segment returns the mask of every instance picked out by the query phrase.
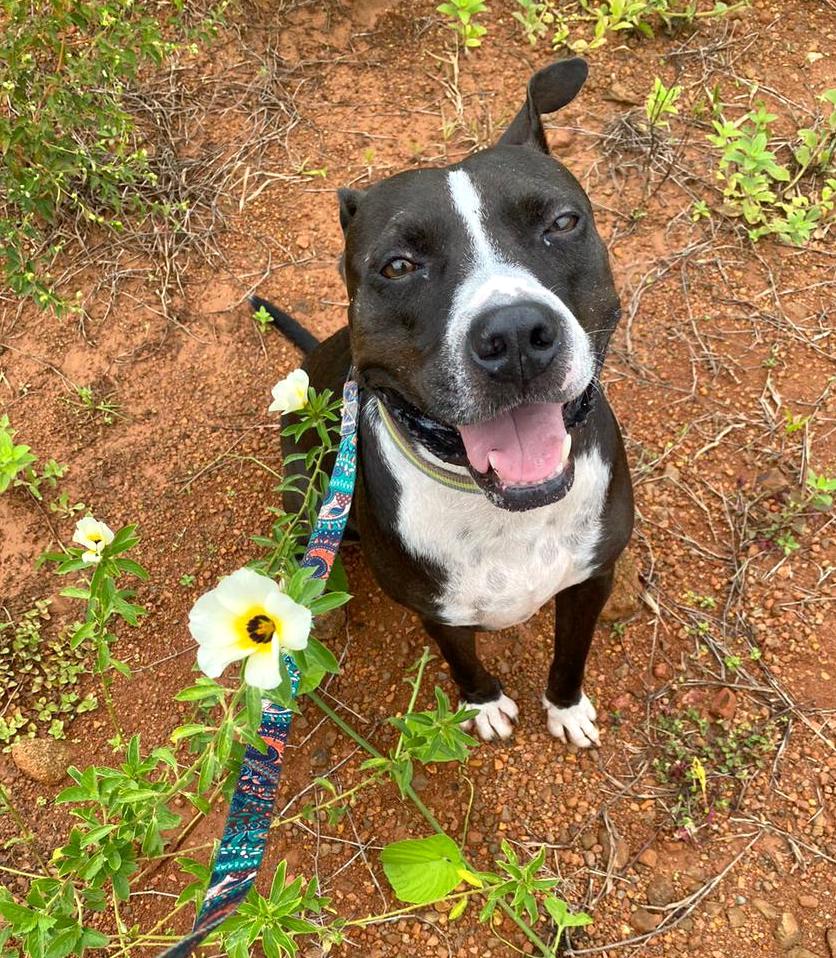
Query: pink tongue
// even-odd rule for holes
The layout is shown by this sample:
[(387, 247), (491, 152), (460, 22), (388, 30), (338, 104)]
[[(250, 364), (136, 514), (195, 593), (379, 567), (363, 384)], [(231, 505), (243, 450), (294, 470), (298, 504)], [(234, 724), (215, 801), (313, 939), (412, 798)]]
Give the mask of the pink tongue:
[(563, 450), (566, 434), (561, 403), (535, 403), (518, 407), (491, 420), (477, 424), (458, 427), (463, 440), (469, 462), (477, 472), (486, 473), (492, 465), (503, 485), (524, 485), (542, 483), (565, 466)]

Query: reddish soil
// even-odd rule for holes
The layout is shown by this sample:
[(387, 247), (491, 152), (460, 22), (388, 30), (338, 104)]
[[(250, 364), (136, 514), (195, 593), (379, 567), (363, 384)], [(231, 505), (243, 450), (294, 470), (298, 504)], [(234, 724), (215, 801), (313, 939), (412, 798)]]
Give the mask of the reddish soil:
[[(836, 926), (836, 731), (836, 630), (832, 624), (833, 515), (805, 513), (794, 532), (799, 547), (787, 557), (768, 534), (808, 470), (836, 474), (832, 250), (821, 240), (802, 250), (740, 239), (719, 217), (693, 224), (688, 213), (695, 195), (719, 208), (705, 138), (707, 123), (692, 112), (716, 84), (735, 118), (759, 95), (782, 117), (782, 133), (807, 121), (832, 73), (836, 34), (832, 4), (756, 0), (752, 9), (669, 36), (612, 43), (592, 55), (590, 80), (581, 97), (549, 123), (555, 152), (587, 187), (610, 252), (625, 311), (604, 376), (625, 433), (636, 486), (638, 524), (631, 550), (642, 584), (626, 588), (620, 626), (600, 625), (586, 681), (603, 721), (601, 750), (580, 753), (549, 738), (539, 702), (550, 656), (552, 612), (484, 641), (484, 652), (522, 709), (511, 743), (481, 746), (468, 766), (438, 765), (418, 774), (419, 793), (478, 866), (488, 867), (504, 838), (525, 852), (547, 844), (547, 864), (572, 907), (590, 910), (595, 924), (573, 934), (571, 955), (829, 956), (826, 931)], [(270, 387), (300, 359), (277, 334), (260, 335), (241, 302), (254, 286), (324, 337), (345, 323), (345, 293), (337, 266), (342, 244), (333, 191), (418, 165), (446, 163), (490, 142), (519, 105), (528, 74), (551, 58), (546, 42), (531, 50), (510, 15), (511, 3), (492, 2), (484, 48), (459, 60), (457, 84), (449, 61), (450, 36), (427, 3), (358, 0), (351, 4), (257, 4), (222, 36), (210, 63), (190, 63), (182, 76), (199, 101), (205, 72), (237, 78), (239, 109), (204, 118), (192, 150), (233, 149), (245, 130), (261, 59), (271, 49), (274, 137), (227, 201), (229, 228), (215, 239), (222, 256), (208, 265), (194, 257), (167, 319), (159, 314), (153, 271), (130, 279), (108, 317), (97, 303), (84, 327), (10, 303), (0, 323), (3, 409), (37, 456), (70, 465), (61, 487), (115, 527), (136, 521), (142, 538), (138, 557), (152, 573), (138, 595), (150, 613), (138, 629), (124, 629), (118, 648), (135, 677), (116, 686), (116, 701), (124, 727), (141, 732), (144, 746), (164, 743), (190, 709), (171, 700), (193, 673), (194, 647), (184, 622), (197, 595), (254, 555), (250, 537), (269, 528), (274, 480), (258, 463), (279, 467), (277, 422), (266, 414)], [(366, 793), (335, 828), (321, 822), (277, 829), (265, 869), (286, 856), (292, 873), (316, 876), (340, 915), (351, 919), (397, 907), (380, 868), (377, 849), (393, 839), (428, 833), (424, 821), (388, 787)], [(393, 737), (383, 720), (408, 704), (403, 676), (426, 642), (417, 620), (382, 596), (355, 550), (345, 552), (352, 591), (347, 626), (330, 642), (345, 666), (327, 693), (365, 735), (384, 748)], [(728, 728), (754, 726), (767, 740), (759, 769), (688, 836), (672, 813), (675, 786), (663, 780), (653, 762), (664, 757), (660, 724), (690, 708)], [(532, 948), (507, 918), (488, 929), (471, 910), (455, 923), (437, 909), (417, 909), (413, 915), (352, 932), (334, 954), (505, 956)], [(11, 618), (60, 585), (32, 562), (58, 538), (67, 543), (74, 524), (38, 508), (20, 488), (0, 499), (0, 596)], [(298, 812), (318, 774), (350, 788), (364, 756), (308, 702), (295, 725), (279, 805)], [(667, 159), (631, 153), (603, 134), (646, 97), (654, 73), (685, 88)], [(56, 791), (30, 782), (2, 755), (0, 777), (30, 814), (37, 847), (46, 855), (61, 841), (68, 820), (36, 802)], [(125, 921), (150, 927), (186, 879), (172, 866), (158, 870), (125, 909)], [(103, 710), (78, 718), (68, 729), (77, 764), (112, 761)], [(113, 395), (120, 413), (111, 426), (70, 406), (73, 382)], [(34, 867), (33, 843), (0, 846), (0, 863)], [(200, 847), (221, 833), (221, 807), (187, 843)], [(799, 924), (798, 940), (778, 942), (775, 929), (785, 911)], [(435, 661), (429, 677), (453, 693), (442, 662)], [(91, 289), (98, 266), (92, 263), (71, 288)], [(785, 414), (810, 418), (798, 432), (786, 431)], [(50, 625), (60, 627), (74, 612), (62, 602)], [(714, 797), (724, 785), (709, 766)]]

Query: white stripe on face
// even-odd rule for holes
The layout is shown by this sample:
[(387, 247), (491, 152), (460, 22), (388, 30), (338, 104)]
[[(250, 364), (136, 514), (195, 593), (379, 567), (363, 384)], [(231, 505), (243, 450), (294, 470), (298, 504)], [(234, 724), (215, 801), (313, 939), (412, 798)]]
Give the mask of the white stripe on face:
[(457, 385), (466, 396), (468, 386), (464, 354), (468, 332), (473, 319), (485, 309), (525, 301), (543, 303), (561, 316), (570, 338), (567, 376), (562, 388), (580, 393), (592, 377), (594, 365), (589, 338), (568, 306), (552, 291), (521, 265), (511, 262), (498, 251), (485, 229), (481, 199), (474, 183), (463, 169), (448, 173), (448, 187), (455, 211), (463, 221), (470, 243), (470, 268), (455, 294), (445, 335), (444, 352)]

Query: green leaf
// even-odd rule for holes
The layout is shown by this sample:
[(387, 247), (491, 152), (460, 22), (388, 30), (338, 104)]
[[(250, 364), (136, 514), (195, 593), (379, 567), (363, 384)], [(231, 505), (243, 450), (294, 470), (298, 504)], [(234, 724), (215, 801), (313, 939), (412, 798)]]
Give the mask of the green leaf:
[(383, 849), (381, 856), (384, 871), (398, 899), (405, 903), (418, 904), (428, 904), (444, 898), (461, 882), (467, 866), (456, 843), (445, 834), (437, 834), (423, 839), (408, 839), (390, 844)]

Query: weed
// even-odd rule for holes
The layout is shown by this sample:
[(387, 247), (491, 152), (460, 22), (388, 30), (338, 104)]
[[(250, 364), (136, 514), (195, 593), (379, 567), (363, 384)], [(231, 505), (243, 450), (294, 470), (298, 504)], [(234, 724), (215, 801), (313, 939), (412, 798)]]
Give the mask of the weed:
[(14, 622), (0, 624), (0, 686), (3, 690), (4, 705), (0, 711), (0, 742), (5, 748), (22, 736), (32, 736), (42, 731), (56, 738), (64, 738), (64, 721), (96, 708), (97, 700), (93, 694), (82, 695), (78, 687), (80, 676), (89, 670), (86, 653), (71, 647), (66, 634), (60, 634), (51, 642), (42, 634), (49, 619), (50, 599), (41, 599)]
[(195, 575), (189, 573), (185, 573), (180, 576), (179, 583), (182, 587), (190, 587), (195, 583), (196, 579)]
[(833, 493), (836, 489), (836, 478), (817, 473), (809, 467), (804, 488), (791, 491), (777, 512), (766, 512), (758, 523), (760, 535), (776, 544), (787, 557), (801, 548), (797, 537), (807, 531), (807, 520), (812, 512), (827, 514), (834, 506)]
[(650, 129), (655, 130), (660, 128), (669, 129), (668, 117), (678, 115), (680, 109), (675, 105), (682, 92), (681, 86), (666, 87), (659, 77), (655, 77), (652, 89), (645, 102), (645, 114)]
[(75, 386), (77, 400), (65, 400), (81, 412), (86, 413), (89, 420), (99, 417), (105, 425), (112, 425), (116, 418), (121, 418), (118, 404), (110, 395), (98, 396), (91, 386)]
[[(755, 241), (769, 235), (793, 245), (803, 245), (819, 232), (828, 229), (836, 203), (836, 178), (827, 177), (819, 189), (816, 184), (816, 175), (827, 171), (836, 145), (836, 90), (829, 90), (819, 99), (830, 106), (829, 116), (818, 127), (796, 130), (797, 145), (792, 152), (796, 168), (794, 173), (777, 159), (772, 126), (778, 115), (769, 112), (762, 102), (736, 121), (729, 121), (722, 114), (713, 121), (714, 133), (707, 137), (720, 154), (717, 175), (723, 189), (724, 213), (733, 218), (743, 218), (750, 238)], [(810, 179), (808, 191), (802, 192), (797, 186), (804, 175)]]
[(483, 36), (487, 33), (487, 28), (481, 24), (475, 22), (475, 18), (478, 14), (489, 11), (486, 5), (482, 0), (447, 0), (436, 7), (437, 12), (447, 15), (449, 27), (454, 30), (462, 42), (466, 52), (481, 45)]
[[(698, 10), (694, 2), (679, 3), (675, 0), (604, 0), (596, 5), (590, 0), (580, 0), (581, 13), (557, 14), (553, 43), (555, 47), (565, 46), (577, 53), (587, 53), (606, 44), (611, 33), (636, 32), (648, 37), (654, 37), (654, 22), (658, 20), (669, 30), (677, 23), (689, 24), (700, 18), (719, 17), (746, 4), (742, 3), (730, 5), (718, 1), (710, 10)], [(571, 39), (572, 28), (577, 24), (592, 24), (592, 34), (590, 38)]]
[[(62, 248), (56, 227), (67, 221), (80, 221), (120, 232), (126, 216), (160, 213), (170, 219), (163, 206), (150, 197), (157, 181), (147, 152), (140, 144), (133, 119), (123, 104), (124, 91), (148, 63), (159, 64), (178, 48), (165, 37), (184, 34), (184, 5), (172, 4), (172, 13), (164, 20), (128, 0), (107, 0), (101, 3), (54, 3), (49, 0), (3, 0), (0, 40), (0, 244), (5, 281), (15, 294), (60, 311), (69, 308), (53, 288), (48, 269)], [(205, 25), (212, 29), (210, 13)]]
[(532, 47), (536, 46), (539, 40), (547, 33), (549, 28), (555, 21), (554, 3), (550, 0), (543, 2), (536, 0), (516, 0), (517, 5), (522, 9), (513, 11), (512, 15), (521, 25), (525, 36)]
[(35, 499), (39, 501), (43, 499), (42, 487), (44, 483), (51, 488), (55, 488), (58, 480), (64, 476), (68, 467), (51, 458), (44, 465), (39, 473), (34, 466), (38, 459), (32, 454), (29, 446), (14, 443), (16, 431), (11, 428), (8, 417), (4, 415), (0, 417), (0, 493), (5, 492), (10, 486), (26, 488)]
[(272, 317), (262, 304), (257, 310), (252, 313), (252, 318), (256, 323), (262, 333), (269, 328), (272, 322)]
[(72, 503), (67, 492), (61, 492), (56, 499), (49, 503), (50, 511), (57, 514), (61, 519), (70, 519), (80, 512), (84, 512), (87, 508), (83, 502), (78, 502)]
[(660, 783), (675, 788), (670, 810), (675, 825), (691, 834), (712, 821), (716, 812), (726, 809), (734, 802), (742, 788), (764, 765), (765, 756), (772, 750), (779, 722), (769, 722), (760, 727), (746, 723), (732, 726), (722, 722), (710, 722), (691, 707), (681, 715), (661, 714), (655, 724), (657, 755), (653, 762), (655, 776)]

